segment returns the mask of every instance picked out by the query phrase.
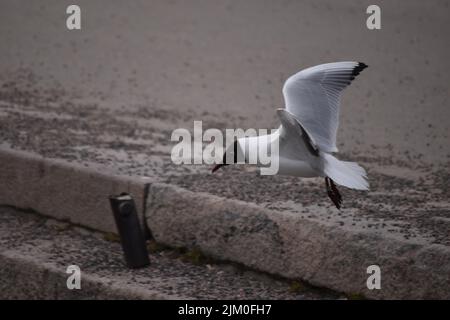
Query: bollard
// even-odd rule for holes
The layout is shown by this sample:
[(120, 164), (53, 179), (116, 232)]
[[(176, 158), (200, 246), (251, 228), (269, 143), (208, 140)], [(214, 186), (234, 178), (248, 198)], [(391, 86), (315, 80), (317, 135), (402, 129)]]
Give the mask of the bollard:
[(126, 264), (130, 268), (139, 268), (148, 266), (150, 262), (143, 232), (140, 225), (134, 200), (129, 194), (123, 193), (118, 196), (110, 196), (109, 198), (115, 221), (119, 234)]

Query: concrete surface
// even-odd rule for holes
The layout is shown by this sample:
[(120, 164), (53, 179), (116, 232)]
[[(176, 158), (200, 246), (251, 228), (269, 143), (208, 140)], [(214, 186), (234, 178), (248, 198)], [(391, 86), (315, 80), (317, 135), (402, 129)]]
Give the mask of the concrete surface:
[[(361, 192), (347, 193), (354, 207), (341, 212), (329, 205), (322, 206), (323, 196), (320, 191), (323, 186), (310, 181), (302, 186), (309, 191), (307, 199), (297, 203), (282, 198), (288, 194), (283, 185), (292, 186), (280, 177), (261, 177), (254, 172), (238, 173), (239, 168), (225, 169), (235, 173), (230, 176), (226, 171), (212, 177), (207, 175), (175, 176), (185, 188), (153, 182), (146, 179), (120, 177), (56, 160), (50, 160), (22, 151), (0, 150), (2, 186), (1, 203), (36, 210), (43, 214), (95, 229), (116, 232), (106, 195), (128, 191), (135, 195), (141, 217), (144, 211), (147, 225), (158, 242), (175, 247), (198, 248), (207, 254), (218, 259), (238, 262), (249, 267), (292, 279), (303, 279), (315, 285), (349, 293), (356, 293), (373, 298), (449, 298), (449, 269), (448, 219), (441, 215), (428, 216), (430, 208), (445, 214), (445, 201), (439, 209), (440, 194), (429, 194), (416, 188), (413, 179), (407, 184), (398, 177), (392, 177), (376, 197), (385, 201), (385, 208), (379, 206), (377, 210), (371, 210), (372, 204), (366, 200), (358, 202)], [(368, 291), (365, 284), (367, 266), (378, 264), (383, 269), (383, 291)], [(254, 204), (253, 192), (263, 192), (276, 180), (279, 189), (270, 202)], [(400, 185), (408, 185), (414, 192), (402, 202), (396, 204), (395, 189)], [(223, 189), (223, 180), (232, 182), (236, 189)], [(223, 196), (238, 191), (233, 197), (241, 200), (226, 200)], [(420, 202), (424, 207), (405, 214)]]
[(133, 179), (111, 175), (107, 175), (101, 172), (56, 160), (50, 160), (38, 155), (12, 150), (0, 150), (0, 161), (1, 165), (0, 176), (0, 203), (26, 209), (31, 209), (41, 213), (58, 219), (85, 226), (94, 229), (109, 232), (117, 232), (108, 197), (110, 195), (118, 195), (124, 191), (133, 195), (140, 218), (142, 219), (144, 210), (144, 199), (147, 186), (145, 179)]
[[(221, 263), (197, 264), (187, 262), (170, 250), (159, 250), (150, 255), (151, 265), (145, 269), (131, 270), (126, 268), (123, 260), (122, 251), (119, 243), (105, 240), (105, 235), (52, 219), (6, 207), (0, 207), (0, 298), (5, 299), (228, 299), (326, 299), (346, 298), (345, 296), (324, 290), (315, 289), (297, 284), (293, 287), (292, 283), (281, 279), (275, 279), (263, 274)], [(81, 290), (68, 290), (66, 284), (67, 279), (66, 268), (74, 263), (81, 268)]]
[[(172, 184), (188, 190), (246, 202), (250, 206), (282, 214), (300, 221), (309, 220), (340, 232), (374, 233), (384, 239), (396, 239), (391, 243), (417, 243), (428, 246), (449, 246), (450, 211), (448, 182), (450, 177), (449, 119), (448, 115), (450, 70), (448, 29), (449, 1), (378, 2), (382, 9), (382, 30), (370, 31), (365, 28), (367, 1), (223, 1), (219, 3), (204, 1), (136, 1), (131, 4), (115, 1), (80, 1), (84, 19), (82, 31), (70, 32), (65, 29), (65, 9), (69, 1), (24, 2), (4, 0), (0, 5), (0, 145), (3, 150), (17, 149), (91, 168), (108, 175), (125, 175), (135, 179), (148, 178), (150, 182)], [(321, 180), (257, 176), (252, 168), (227, 168), (216, 175), (211, 175), (207, 166), (175, 166), (170, 162), (171, 132), (180, 127), (191, 129), (195, 120), (203, 120), (204, 128), (270, 128), (278, 126), (274, 110), (282, 105), (281, 88), (283, 81), (292, 73), (307, 66), (342, 59), (362, 60), (370, 66), (346, 91), (342, 100), (338, 145), (342, 159), (357, 161), (367, 169), (372, 191), (365, 193), (341, 188), (345, 206), (341, 212), (334, 209), (328, 200)], [(49, 200), (31, 201), (15, 195), (17, 205), (24, 207)], [(166, 195), (163, 206), (175, 206), (167, 203), (171, 195)], [(43, 189), (37, 199), (51, 193)], [(313, 235), (326, 238), (326, 234)]]
[[(197, 247), (206, 253), (217, 258), (236, 261), (253, 268), (281, 275), (288, 278), (300, 278), (314, 285), (323, 286), (344, 292), (357, 293), (370, 298), (387, 299), (450, 299), (450, 247), (423, 239), (404, 239), (401, 232), (395, 231), (387, 232), (381, 228), (363, 229), (360, 222), (357, 226), (345, 225), (339, 221), (320, 221), (290, 212), (270, 210), (241, 201), (229, 200), (205, 193), (193, 192), (168, 185), (154, 184), (150, 188), (147, 210), (147, 222), (156, 240), (169, 245)], [(368, 277), (367, 268), (372, 265), (379, 265), (381, 270), (381, 290), (368, 290), (366, 283)], [(331, 209), (319, 210), (313, 212), (324, 217), (330, 213)]]

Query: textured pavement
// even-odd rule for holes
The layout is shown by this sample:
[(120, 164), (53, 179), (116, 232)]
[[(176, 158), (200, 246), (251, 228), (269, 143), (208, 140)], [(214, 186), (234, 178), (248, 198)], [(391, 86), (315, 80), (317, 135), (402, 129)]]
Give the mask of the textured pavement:
[[(206, 261), (195, 252), (179, 252), (155, 246), (149, 243), (151, 266), (137, 270), (126, 269), (120, 244), (109, 234), (99, 233), (52, 219), (6, 207), (0, 207), (0, 258), (2, 265), (0, 272), (0, 297), (4, 299), (330, 299), (345, 298), (345, 296), (321, 289), (311, 288), (302, 283), (278, 279), (231, 264)], [(81, 290), (68, 290), (66, 286), (67, 275), (66, 268), (70, 265), (78, 265), (81, 270)]]
[[(71, 102), (60, 97), (51, 105), (41, 103), (42, 96), (29, 94), (25, 103), (16, 96), (3, 98), (2, 116), (0, 120), (2, 129), (1, 133), (4, 146), (34, 152), (49, 158), (62, 159), (96, 169), (102, 172), (149, 178), (149, 181), (175, 184), (193, 191), (200, 191), (254, 203), (274, 210), (285, 211), (309, 218), (353, 229), (362, 229), (391, 233), (406, 240), (412, 238), (438, 244), (449, 245), (450, 211), (448, 182), (450, 175), (449, 167), (443, 163), (430, 164), (419, 159), (408, 161), (392, 157), (379, 157), (350, 153), (340, 157), (357, 161), (367, 169), (371, 188), (370, 193), (340, 188), (343, 196), (343, 211), (336, 210), (326, 195), (323, 179), (304, 179), (274, 176), (260, 176), (250, 167), (237, 166), (233, 168), (228, 167), (215, 174), (210, 173), (210, 167), (206, 165), (193, 165), (175, 166), (170, 159), (170, 151), (173, 144), (170, 140), (170, 127), (180, 113), (171, 113), (167, 111), (154, 112), (143, 108), (124, 112), (110, 113), (100, 107), (78, 104), (75, 108)], [(18, 102), (12, 105), (10, 99), (18, 98)]]

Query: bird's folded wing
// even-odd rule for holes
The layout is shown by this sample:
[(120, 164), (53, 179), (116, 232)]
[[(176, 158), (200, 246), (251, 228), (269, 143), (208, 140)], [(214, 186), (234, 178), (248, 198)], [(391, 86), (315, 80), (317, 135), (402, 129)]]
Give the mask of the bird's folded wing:
[(361, 71), (367, 67), (364, 63), (356, 62), (338, 62), (324, 64), (309, 68), (301, 71), (288, 78), (283, 87), (283, 93), (287, 111), (293, 114), (321, 150), (327, 152), (337, 152), (336, 142), (336, 138), (339, 116), (339, 102), (341, 93)]

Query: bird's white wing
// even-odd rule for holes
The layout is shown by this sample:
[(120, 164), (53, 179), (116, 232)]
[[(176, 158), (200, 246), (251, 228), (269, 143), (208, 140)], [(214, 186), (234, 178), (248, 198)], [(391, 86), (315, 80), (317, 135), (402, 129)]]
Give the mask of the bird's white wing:
[(280, 155), (290, 159), (309, 161), (319, 156), (319, 152), (317, 146), (313, 140), (304, 129), (295, 117), (295, 116), (285, 109), (277, 109), (277, 113), (281, 121), (281, 125), (279, 131), (279, 149)]
[(311, 137), (320, 150), (327, 152), (337, 152), (336, 141), (336, 137), (338, 126), (340, 97), (341, 93), (361, 71), (367, 67), (364, 63), (356, 62), (336, 62), (315, 66), (301, 71), (288, 78), (283, 87), (283, 93), (287, 110), (295, 116), (302, 126)]

